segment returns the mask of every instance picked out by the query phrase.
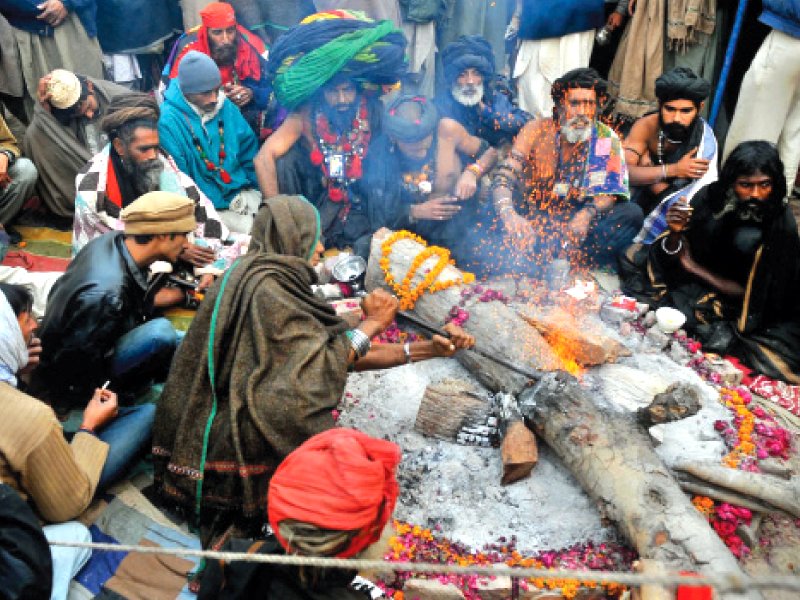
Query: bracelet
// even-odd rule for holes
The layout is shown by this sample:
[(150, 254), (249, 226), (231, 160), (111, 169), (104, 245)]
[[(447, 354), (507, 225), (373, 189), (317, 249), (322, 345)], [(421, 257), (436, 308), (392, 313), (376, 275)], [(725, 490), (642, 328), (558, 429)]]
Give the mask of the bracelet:
[(356, 355), (356, 360), (363, 358), (369, 351), (371, 347), (371, 341), (365, 333), (359, 329), (353, 329), (346, 332), (350, 340), (351, 346)]
[(483, 171), (478, 163), (473, 163), (468, 165), (465, 170), (471, 172), (475, 175), (476, 179), (480, 179), (483, 174)]
[(666, 181), (668, 179), (667, 172), (666, 164), (662, 163), (661, 165), (662, 171), (662, 181)]
[(406, 364), (410, 364), (412, 363), (412, 359), (410, 347), (410, 342), (405, 342), (403, 345), (403, 350), (405, 357), (405, 362)]
[(76, 434), (81, 432), (86, 433), (94, 437), (98, 437), (95, 431), (91, 429), (84, 427), (80, 427), (76, 432)]
[(668, 250), (666, 246), (666, 241), (668, 236), (662, 237), (661, 246), (662, 250), (669, 256), (673, 256), (677, 254), (681, 251), (683, 247), (683, 242), (681, 237), (679, 240), (679, 244), (677, 248), (673, 251)]

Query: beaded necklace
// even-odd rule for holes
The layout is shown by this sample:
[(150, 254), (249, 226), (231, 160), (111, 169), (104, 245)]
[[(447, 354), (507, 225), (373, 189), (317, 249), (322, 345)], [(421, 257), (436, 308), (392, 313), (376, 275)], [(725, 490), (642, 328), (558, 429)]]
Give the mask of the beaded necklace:
[(678, 144), (681, 142), (677, 142), (666, 137), (666, 136), (663, 132), (663, 130), (659, 129), (657, 149), (657, 164), (661, 165), (665, 164), (664, 161), (664, 141), (674, 144)]
[[(324, 177), (323, 182), (328, 190), (328, 195), (331, 201), (348, 205), (340, 216), (341, 220), (346, 220), (350, 199), (349, 187), (363, 176), (362, 162), (367, 153), (371, 135), (369, 124), (366, 98), (362, 96), (357, 113), (350, 130), (343, 134), (334, 133), (331, 129), (330, 121), (321, 109), (317, 110), (315, 117), (312, 121), (312, 147), (310, 158), (313, 165), (321, 167)], [(337, 160), (342, 162), (337, 166), (338, 173), (331, 174), (331, 165)]]
[[(431, 192), (435, 178), (436, 160), (436, 137), (434, 136), (433, 142), (427, 151), (424, 159), (424, 163), (420, 168), (407, 171), (402, 172), (403, 189), (414, 197), (414, 203), (424, 201)], [(413, 166), (413, 163), (418, 162), (401, 155), (401, 165), (406, 167)]]
[(212, 172), (218, 172), (221, 181), (225, 184), (231, 183), (232, 179), (230, 175), (224, 168), (224, 161), (226, 157), (224, 135), (224, 121), (220, 115), (218, 123), (218, 129), (220, 141), (220, 147), (218, 155), (219, 159), (219, 165), (214, 164), (207, 155), (194, 131), (187, 117), (186, 119), (195, 149), (197, 150), (208, 171)]

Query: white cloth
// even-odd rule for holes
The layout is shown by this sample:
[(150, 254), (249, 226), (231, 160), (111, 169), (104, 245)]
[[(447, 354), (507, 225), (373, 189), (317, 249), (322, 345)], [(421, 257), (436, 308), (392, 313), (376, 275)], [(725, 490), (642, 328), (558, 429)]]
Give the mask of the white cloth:
[(28, 354), (27, 345), (24, 339), (16, 316), (4, 294), (0, 292), (0, 381), (8, 383), (13, 387), (17, 385), (16, 373), (28, 363)]
[(522, 40), (514, 68), (513, 78), (518, 78), (518, 95), (519, 107), (537, 118), (551, 118), (554, 104), (551, 97), (552, 84), (556, 79), (572, 69), (588, 66), (593, 46), (595, 30), (569, 34), (561, 37), (538, 40)]
[(237, 233), (249, 234), (253, 223), (254, 217), (263, 201), (263, 197), (260, 191), (252, 188), (248, 188), (241, 191), (231, 202), (228, 210), (219, 210), (218, 213), (221, 220), (232, 232)]
[[(77, 548), (51, 545), (50, 549), (53, 568), (53, 582), (51, 596), (51, 600), (67, 600), (71, 581), (91, 557), (91, 550), (86, 548)], [(54, 525), (47, 525), (42, 528), (46, 538), (50, 542), (92, 542), (91, 535), (87, 527), (78, 522), (71, 521)]]
[(781, 159), (784, 164), (788, 190), (792, 190), (800, 161), (800, 40), (773, 29), (762, 44), (743, 80), (734, 116), (727, 135), (724, 153), (724, 160), (740, 142), (754, 140), (765, 140), (776, 143)]
[(31, 272), (21, 267), (0, 266), (0, 282), (25, 286), (33, 294), (33, 314), (35, 318), (40, 319), (44, 316), (46, 306), (47, 298), (51, 289), (55, 282), (63, 273), (57, 272)]
[(410, 90), (407, 85), (404, 93), (416, 93), (433, 97), (435, 80), (436, 34), (436, 22), (432, 21), (424, 24), (404, 22), (402, 26), (403, 33), (408, 41), (408, 48), (409, 64), (408, 73), (413, 83)]
[(129, 84), (142, 79), (142, 73), (136, 56), (132, 54), (103, 54), (103, 62), (108, 73), (109, 79), (120, 84)]

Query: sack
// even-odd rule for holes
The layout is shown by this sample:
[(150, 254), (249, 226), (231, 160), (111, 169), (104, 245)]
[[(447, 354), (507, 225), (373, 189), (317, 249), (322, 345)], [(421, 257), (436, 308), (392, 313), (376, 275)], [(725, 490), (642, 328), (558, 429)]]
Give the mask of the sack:
[(52, 585), (52, 562), (49, 546), (38, 520), (31, 508), (14, 489), (5, 484), (0, 484), (0, 599), (5, 600), (25, 599), (30, 600), (46, 600), (50, 598)]
[(572, 33), (581, 32), (602, 27), (604, 23), (604, 0), (530, 0), (524, 3), (520, 19), (519, 38), (523, 40), (537, 40), (564, 36)]
[(441, 0), (400, 0), (400, 4), (402, 15), (404, 20), (416, 23), (426, 23), (437, 19), (443, 8)]

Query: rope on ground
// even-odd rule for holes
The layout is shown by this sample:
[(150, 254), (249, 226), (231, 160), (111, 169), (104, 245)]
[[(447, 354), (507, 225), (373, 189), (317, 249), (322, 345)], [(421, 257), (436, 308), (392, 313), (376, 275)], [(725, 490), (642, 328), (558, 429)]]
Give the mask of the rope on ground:
[(617, 583), (628, 586), (639, 586), (648, 584), (665, 586), (684, 585), (709, 585), (721, 592), (745, 592), (749, 590), (778, 589), (800, 592), (800, 577), (792, 575), (743, 576), (739, 574), (709, 574), (691, 575), (669, 574), (664, 575), (606, 571), (551, 570), (534, 568), (512, 567), (503, 564), (489, 565), (459, 565), (434, 563), (394, 562), (380, 560), (348, 559), (286, 555), (254, 554), (238, 552), (231, 552), (99, 543), (52, 541), (50, 545), (65, 547), (84, 548), (100, 551), (128, 552), (202, 558), (208, 560), (234, 561), (355, 570), (373, 572), (401, 572), (495, 576), (509, 576), (515, 578), (574, 579), (601, 583)]

